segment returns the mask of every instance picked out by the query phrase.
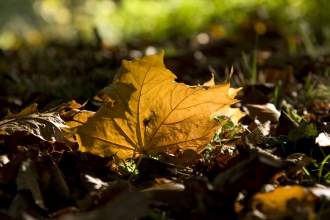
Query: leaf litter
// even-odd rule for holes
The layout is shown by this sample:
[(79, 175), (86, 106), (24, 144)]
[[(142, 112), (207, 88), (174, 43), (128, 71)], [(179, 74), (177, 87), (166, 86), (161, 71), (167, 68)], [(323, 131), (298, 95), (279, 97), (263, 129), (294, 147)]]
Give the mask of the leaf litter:
[[(191, 86), (175, 82), (175, 75), (166, 68), (162, 60), (165, 52), (129, 62), (124, 61), (112, 84), (100, 91), (95, 98), (103, 103), (96, 113), (83, 109), (86, 103), (81, 105), (72, 100), (40, 114), (34, 104), (17, 114), (8, 113), (0, 123), (0, 218), (6, 219), (214, 219), (328, 219), (330, 203), (328, 154), (327, 144), (320, 144), (322, 135), (330, 132), (327, 127), (328, 119), (324, 117), (320, 120), (300, 118), (290, 112), (278, 112), (267, 100), (267, 95), (258, 101), (254, 95), (246, 96), (253, 98), (252, 102), (247, 101), (247, 116), (237, 108), (230, 107), (238, 101), (235, 97), (239, 90), (230, 88), (229, 80), (219, 85), (214, 85), (214, 77), (203, 85)], [(260, 87), (247, 88), (255, 94), (265, 94)], [(292, 87), (292, 79), (285, 92)]]

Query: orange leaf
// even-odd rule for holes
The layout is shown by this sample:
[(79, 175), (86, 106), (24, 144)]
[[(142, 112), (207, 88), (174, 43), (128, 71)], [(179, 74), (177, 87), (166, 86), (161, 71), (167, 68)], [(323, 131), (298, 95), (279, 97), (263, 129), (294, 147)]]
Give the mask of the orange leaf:
[(229, 106), (239, 101), (233, 98), (239, 90), (230, 90), (230, 85), (228, 81), (222, 84), (205, 88), (201, 86), (190, 87), (182, 83), (178, 83), (174, 81), (176, 77), (171, 71), (167, 70), (163, 62), (164, 51), (159, 54), (144, 57), (140, 59), (135, 59), (131, 62), (124, 60), (122, 66), (111, 84), (100, 91), (95, 99), (103, 101), (104, 105), (81, 126), (75, 129), (76, 135), (82, 151), (89, 151), (102, 156), (109, 156), (115, 154), (122, 159), (132, 157), (134, 153), (143, 154), (154, 154), (174, 149), (192, 149), (198, 153), (202, 151), (213, 136), (215, 131), (222, 126), (214, 122), (210, 117), (221, 115), (231, 116), (236, 121), (244, 115), (239, 109), (231, 109)]

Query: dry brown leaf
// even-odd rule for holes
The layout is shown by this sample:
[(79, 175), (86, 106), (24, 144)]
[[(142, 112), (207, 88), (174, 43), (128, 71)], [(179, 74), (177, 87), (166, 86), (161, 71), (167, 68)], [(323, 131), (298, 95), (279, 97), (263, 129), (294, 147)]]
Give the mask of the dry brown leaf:
[(82, 151), (88, 151), (103, 156), (109, 156), (115, 154), (122, 159), (132, 157), (134, 153), (141, 154), (154, 154), (167, 151), (174, 148), (187, 149), (192, 149), (197, 152), (201, 152), (213, 136), (215, 131), (221, 126), (210, 119), (214, 116), (227, 115), (236, 121), (244, 115), (239, 109), (233, 109), (229, 106), (239, 101), (234, 98), (238, 90), (231, 90), (228, 80), (220, 85), (203, 88), (202, 86), (190, 87), (182, 83), (173, 82), (177, 78), (171, 71), (167, 70), (163, 62), (164, 51), (159, 54), (144, 57), (140, 59), (135, 59), (131, 62), (124, 60), (120, 69), (114, 79), (113, 83), (100, 91), (95, 99), (105, 102), (93, 117), (89, 118), (86, 123), (74, 130)]
[(250, 114), (253, 119), (257, 118), (261, 123), (265, 123), (266, 121), (270, 121), (274, 123), (278, 123), (279, 117), (280, 117), (280, 113), (273, 104), (269, 103), (267, 103), (263, 105), (247, 104), (246, 107), (247, 107)]
[(266, 121), (266, 122), (260, 125), (256, 128), (249, 134), (248, 133), (247, 137), (251, 143), (255, 143), (259, 144), (263, 143), (263, 140), (265, 136), (269, 135), (270, 127), (270, 121)]
[(51, 142), (55, 142), (56, 141), (62, 143), (67, 143), (67, 140), (65, 139), (61, 129), (67, 127), (65, 123), (56, 112), (40, 113), (38, 112), (36, 103), (24, 109), (18, 114), (13, 114), (9, 111), (5, 119), (0, 121), (0, 134), (5, 135), (10, 135), (16, 132), (20, 131), (24, 131), (38, 137), (43, 140)]
[(41, 190), (38, 181), (40, 178), (37, 169), (37, 163), (29, 159), (27, 159), (21, 163), (16, 179), (17, 191), (21, 191), (28, 190), (30, 191), (36, 204), (40, 207), (45, 210), (47, 210)]

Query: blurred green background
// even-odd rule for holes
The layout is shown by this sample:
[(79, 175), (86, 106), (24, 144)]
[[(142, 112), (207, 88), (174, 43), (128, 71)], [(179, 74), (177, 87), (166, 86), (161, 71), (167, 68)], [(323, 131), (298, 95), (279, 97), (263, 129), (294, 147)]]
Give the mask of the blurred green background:
[(89, 41), (94, 39), (93, 30), (97, 30), (105, 46), (112, 46), (123, 42), (138, 43), (142, 41), (152, 43), (180, 37), (189, 39), (201, 32), (208, 32), (210, 37), (218, 39), (229, 38), (237, 36), (246, 30), (251, 29), (259, 35), (276, 34), (287, 37), (289, 41), (295, 36), (313, 35), (312, 40), (322, 43), (329, 35), (330, 30), (328, 25), (330, 5), (328, 0), (319, 0), (315, 1), (307, 0), (232, 0), (225, 1), (215, 0), (90, 0), (6, 0), (0, 2), (0, 49), (15, 49), (25, 44), (34, 46), (43, 45), (49, 41), (70, 42), (75, 43), (77, 39)]
[[(111, 83), (123, 59), (129, 60), (165, 50), (165, 66), (179, 77), (177, 81), (192, 85), (201, 84), (208, 80), (211, 72), (215, 73), (215, 82), (220, 83), (226, 79), (231, 66), (240, 74), (233, 78), (233, 86), (239, 87), (257, 83), (257, 75), (261, 71), (273, 73), (273, 69), (286, 73), (291, 71), (297, 79), (302, 79), (310, 73), (329, 75), (330, 69), (330, 30), (328, 22), (330, 18), (330, 4), (328, 0), (229, 0), (225, 1), (215, 0), (0, 0), (0, 89), (4, 88), (0, 97), (0, 117), (5, 115), (8, 108), (17, 112), (32, 103), (38, 103), (40, 110), (45, 110), (72, 99), (82, 103), (91, 98), (101, 89)], [(86, 108), (97, 110), (97, 103), (90, 101)]]

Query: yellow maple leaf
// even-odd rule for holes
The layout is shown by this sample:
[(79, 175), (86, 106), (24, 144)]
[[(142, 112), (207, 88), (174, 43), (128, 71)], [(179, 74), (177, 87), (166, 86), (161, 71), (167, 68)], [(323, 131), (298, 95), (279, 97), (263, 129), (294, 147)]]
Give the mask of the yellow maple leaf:
[(154, 154), (175, 149), (192, 149), (199, 153), (203, 150), (221, 124), (214, 122), (211, 117), (219, 115), (231, 116), (235, 122), (244, 115), (239, 109), (233, 109), (229, 106), (239, 101), (234, 98), (238, 91), (231, 89), (228, 81), (220, 85), (205, 87), (200, 86), (190, 87), (182, 83), (175, 82), (176, 77), (171, 71), (167, 70), (163, 62), (164, 50), (161, 53), (129, 61), (123, 60), (122, 66), (111, 84), (100, 91), (95, 98), (104, 102), (100, 109), (81, 126), (76, 128), (75, 132), (82, 151), (88, 151), (103, 156), (109, 156), (115, 154), (122, 159), (132, 157), (134, 153), (139, 154)]

